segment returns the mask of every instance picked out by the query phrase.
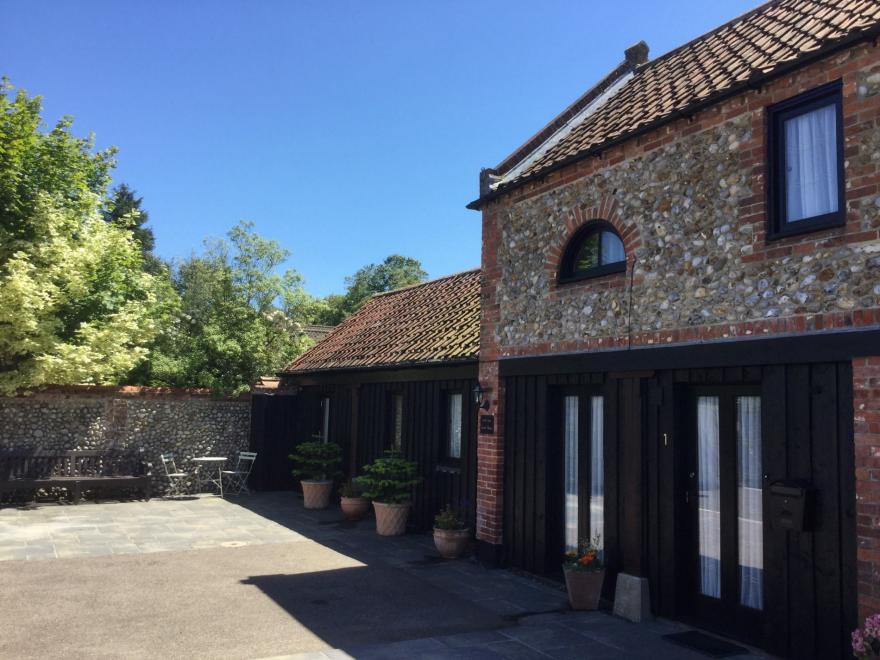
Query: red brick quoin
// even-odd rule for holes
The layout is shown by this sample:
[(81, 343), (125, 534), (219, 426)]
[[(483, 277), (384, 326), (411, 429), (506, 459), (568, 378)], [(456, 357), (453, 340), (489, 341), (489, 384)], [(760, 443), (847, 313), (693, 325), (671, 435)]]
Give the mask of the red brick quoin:
[(880, 610), (880, 357), (872, 357), (853, 360), (854, 413), (856, 480), (856, 508), (858, 599), (860, 620)]

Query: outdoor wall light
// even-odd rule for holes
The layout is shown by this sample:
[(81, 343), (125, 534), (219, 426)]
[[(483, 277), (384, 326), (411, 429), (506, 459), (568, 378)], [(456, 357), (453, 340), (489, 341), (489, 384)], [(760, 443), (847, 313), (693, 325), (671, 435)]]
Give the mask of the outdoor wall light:
[(488, 399), (484, 400), (484, 396), (485, 392), (478, 381), (474, 386), (472, 391), (473, 395), (473, 400), (475, 404), (480, 408), (484, 409), (488, 409), (490, 405)]

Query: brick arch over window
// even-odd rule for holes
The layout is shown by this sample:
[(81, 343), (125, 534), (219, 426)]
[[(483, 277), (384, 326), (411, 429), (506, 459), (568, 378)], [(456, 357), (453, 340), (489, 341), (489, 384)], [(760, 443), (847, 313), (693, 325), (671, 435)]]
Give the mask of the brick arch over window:
[(627, 273), (635, 258), (635, 251), (641, 247), (641, 235), (634, 220), (625, 218), (619, 213), (617, 201), (613, 196), (603, 196), (595, 206), (578, 205), (569, 210), (565, 219), (565, 231), (558, 235), (549, 248), (545, 265), (545, 273), (549, 282), (555, 287), (557, 282), (557, 278), (567, 246), (574, 236), (579, 232), (582, 227), (595, 220), (602, 220), (611, 225), (623, 242), (627, 265)]

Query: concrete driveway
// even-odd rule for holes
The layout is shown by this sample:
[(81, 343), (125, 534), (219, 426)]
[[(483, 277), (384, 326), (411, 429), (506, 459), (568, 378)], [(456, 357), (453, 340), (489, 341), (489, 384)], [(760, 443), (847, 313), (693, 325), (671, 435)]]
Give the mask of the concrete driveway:
[[(469, 562), (442, 563), (433, 559), (428, 536), (381, 540), (372, 532), (369, 520), (354, 526), (339, 522), (338, 512), (306, 512), (292, 494), (255, 495), (238, 503), (207, 496), (191, 500), (90, 504), (0, 510), (0, 592), (0, 657), (30, 658), (75, 657), (114, 658), (164, 657), (249, 658), (368, 645), (437, 635), (497, 629), (511, 624), (503, 615), (525, 608), (504, 600), (505, 591), (479, 594), (474, 585), (488, 572)], [(523, 582), (518, 598), (557, 608), (560, 595)], [(436, 580), (453, 585), (452, 592), (434, 587)], [(467, 597), (454, 593), (454, 585), (469, 587)]]
[(371, 519), (354, 525), (341, 522), (338, 511), (306, 512), (292, 493), (267, 493), (231, 501), (210, 497), (183, 500), (0, 509), (0, 658), (266, 658), (282, 656), (308, 658), (701, 658), (661, 639), (661, 634), (682, 629), (666, 621), (637, 626), (602, 613), (567, 612), (564, 593), (559, 587), (501, 570), (488, 570), (469, 560), (439, 561), (427, 534), (386, 540), (375, 535)]

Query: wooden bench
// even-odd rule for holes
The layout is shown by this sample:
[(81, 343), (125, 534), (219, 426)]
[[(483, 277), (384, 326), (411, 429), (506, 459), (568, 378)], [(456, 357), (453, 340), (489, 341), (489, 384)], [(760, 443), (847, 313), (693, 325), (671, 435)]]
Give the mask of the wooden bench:
[(148, 501), (151, 494), (151, 464), (144, 462), (141, 451), (96, 450), (50, 451), (44, 450), (14, 450), (0, 452), (0, 494), (26, 492), (34, 494), (41, 490), (63, 489), (74, 502), (79, 503), (85, 491), (92, 491), (96, 497), (99, 491), (107, 490), (139, 492)]

